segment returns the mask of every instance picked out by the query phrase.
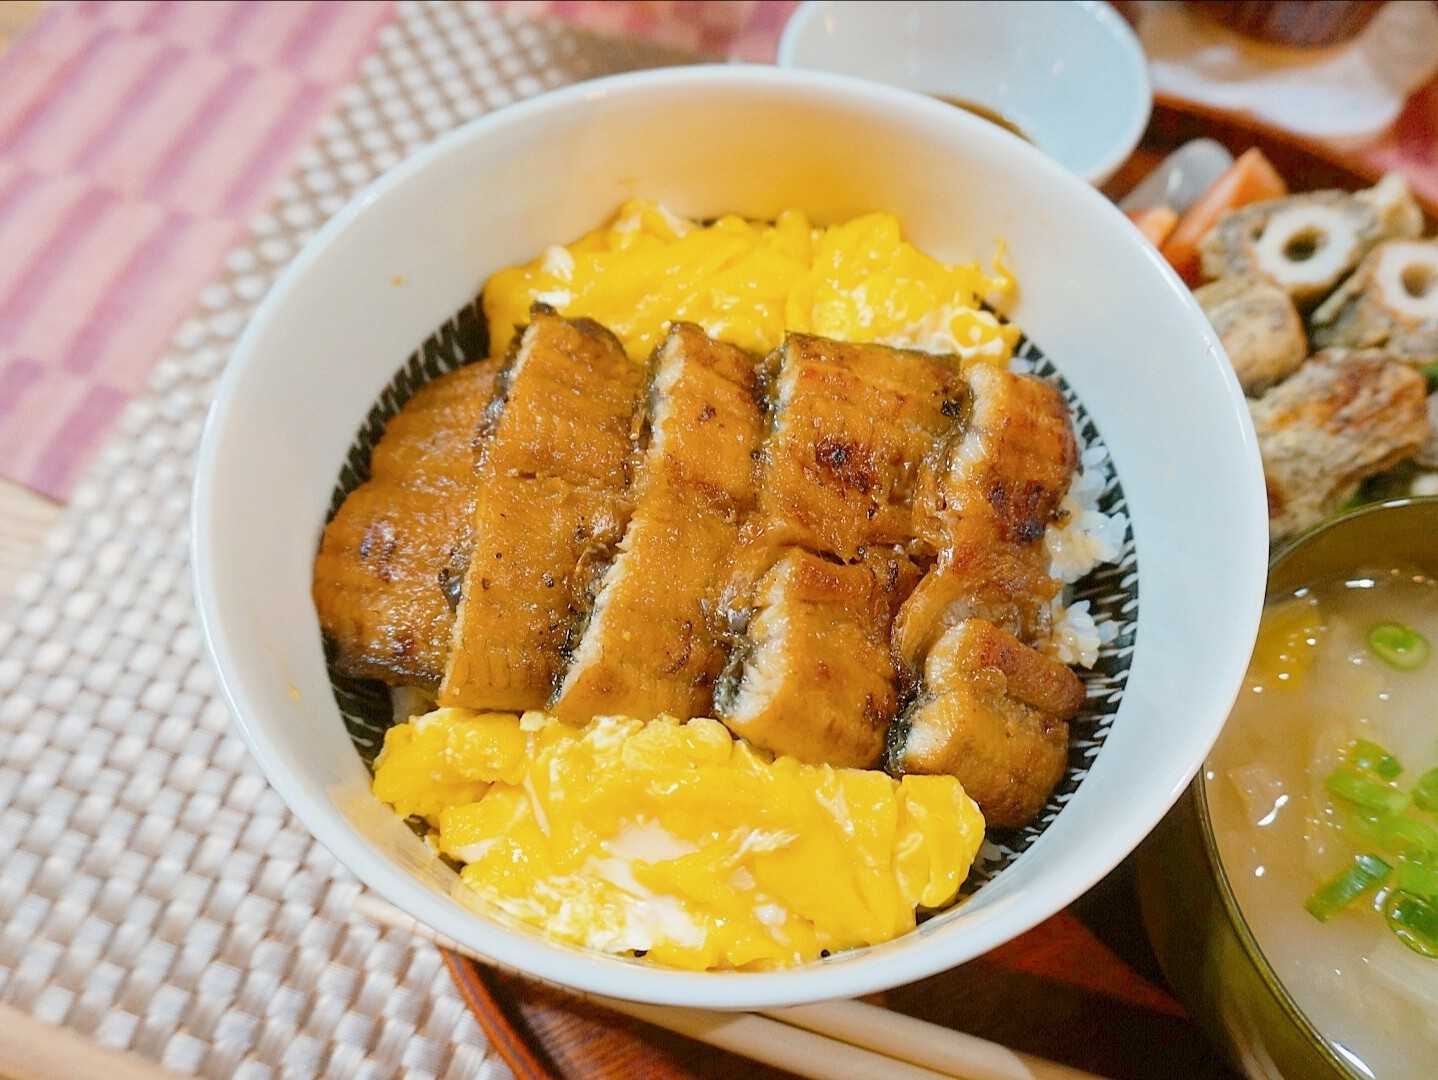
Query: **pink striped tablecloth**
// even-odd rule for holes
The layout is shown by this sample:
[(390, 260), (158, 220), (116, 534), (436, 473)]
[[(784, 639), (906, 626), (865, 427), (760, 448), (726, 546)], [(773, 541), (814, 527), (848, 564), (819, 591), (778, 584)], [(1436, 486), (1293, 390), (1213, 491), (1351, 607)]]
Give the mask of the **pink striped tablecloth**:
[(63, 3), (50, 8), (0, 62), (0, 474), (53, 497), (62, 498), (126, 401), (137, 391), (196, 294), (282, 176), (393, 11), (390, 3), (142, 1)]
[(800, 0), (495, 0), (495, 4), (530, 17), (552, 17), (562, 19), (596, 33), (641, 37), (671, 48), (747, 62), (774, 62), (779, 35)]

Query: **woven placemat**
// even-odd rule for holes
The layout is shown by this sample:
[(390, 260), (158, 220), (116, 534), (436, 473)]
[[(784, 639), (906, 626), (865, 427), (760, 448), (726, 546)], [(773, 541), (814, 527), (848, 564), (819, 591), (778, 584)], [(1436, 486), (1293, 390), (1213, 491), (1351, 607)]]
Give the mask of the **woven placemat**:
[(348, 921), (358, 883), (291, 817), (250, 759), (217, 692), (195, 622), (187, 564), (187, 519), (193, 458), (216, 379), (255, 304), (305, 239), (360, 186), (434, 136), (483, 112), (567, 82), (681, 59), (658, 48), (592, 37), (562, 26), (527, 22), (477, 4), (404, 4), (330, 118), (269, 211), (251, 222), (252, 242), (233, 251), (121, 423), (49, 538), (43, 564), (23, 580), (0, 624), (0, 1001), (180, 1072), (251, 1079), (268, 1076), (507, 1076), (427, 944)]

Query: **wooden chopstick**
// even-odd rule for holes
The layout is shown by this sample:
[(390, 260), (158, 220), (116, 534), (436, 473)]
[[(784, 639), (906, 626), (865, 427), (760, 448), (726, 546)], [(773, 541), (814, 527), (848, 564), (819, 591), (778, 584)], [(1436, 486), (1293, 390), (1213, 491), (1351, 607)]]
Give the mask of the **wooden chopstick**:
[[(577, 994), (585, 1000), (747, 1058), (820, 1080), (838, 1076), (860, 1080), (940, 1080), (957, 1077), (966, 1080), (1101, 1080), (1096, 1076), (921, 1020), (858, 1001), (836, 1001), (753, 1013), (727, 1012), (639, 1004), (590, 994)], [(409, 932), (483, 963), (478, 956), (378, 898), (363, 893), (354, 899), (354, 915), (379, 925)]]
[(831, 1080), (837, 1076), (850, 1080), (951, 1080), (956, 1074), (935, 1071), (771, 1019), (756, 1013), (728, 1012), (640, 1004), (588, 994), (580, 996), (593, 1003), (749, 1059), (817, 1080)]
[(1093, 1074), (1021, 1052), (917, 1018), (857, 1000), (835, 1000), (822, 1003), (762, 1011), (764, 1015), (794, 1026), (856, 1045), (950, 1076), (959, 1076), (969, 1080), (1101, 1080)]
[(131, 1053), (101, 1047), (75, 1032), (36, 1019), (12, 1006), (0, 1004), (0, 1076), (12, 1080), (70, 1080), (81, 1077), (103, 1077), (107, 1080), (174, 1080), (177, 1075)]

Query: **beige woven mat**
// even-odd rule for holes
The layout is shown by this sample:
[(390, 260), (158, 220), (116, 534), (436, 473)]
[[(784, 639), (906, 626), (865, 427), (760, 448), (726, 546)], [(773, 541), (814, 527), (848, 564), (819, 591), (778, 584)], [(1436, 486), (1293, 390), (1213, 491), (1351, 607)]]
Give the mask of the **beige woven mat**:
[(290, 816), (249, 758), (220, 701), (195, 623), (187, 567), (187, 516), (193, 457), (214, 382), (255, 304), (305, 239), (361, 185), (434, 136), (490, 109), (561, 84), (610, 72), (674, 61), (673, 54), (494, 13), (484, 4), (405, 4), (316, 140), (269, 212), (254, 220), (252, 243), (233, 251), (185, 325), (53, 532), (42, 566), (20, 584), (14, 605), (0, 620), (0, 1000), (113, 1047), (130, 1049), (178, 1072), (223, 1077), (508, 1076), (454, 990), (432, 946), (349, 923), (347, 914), (359, 884)]

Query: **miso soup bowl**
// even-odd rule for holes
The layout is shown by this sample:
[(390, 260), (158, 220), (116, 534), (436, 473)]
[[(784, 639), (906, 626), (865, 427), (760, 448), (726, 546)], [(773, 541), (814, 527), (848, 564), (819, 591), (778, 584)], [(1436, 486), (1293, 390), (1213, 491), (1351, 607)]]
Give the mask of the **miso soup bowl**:
[[(1269, 964), (1238, 903), (1220, 857), (1210, 815), (1204, 776), (1200, 771), (1187, 792), (1138, 850), (1137, 873), (1140, 905), (1148, 934), (1167, 978), (1207, 1033), (1224, 1048), (1233, 1065), (1255, 1080), (1369, 1080), (1368, 1074), (1354, 1069), (1308, 1020)], [(1406, 563), (1438, 573), (1438, 497), (1397, 500), (1365, 507), (1321, 525), (1275, 554), (1267, 586), (1270, 597), (1284, 597), (1308, 582), (1378, 562)]]
[[(916, 94), (832, 75), (759, 68), (700, 67), (655, 71), (577, 85), (485, 116), (436, 141), (366, 189), (315, 236), (266, 297), (232, 356), (208, 422), (197, 467), (193, 521), (194, 586), (209, 647), (236, 720), (269, 781), (319, 840), (372, 890), (418, 919), (497, 964), (569, 987), (633, 1000), (719, 1008), (762, 1007), (857, 995), (924, 977), (982, 954), (1061, 909), (1131, 851), (1186, 787), (1231, 708), (1257, 628), (1266, 558), (1266, 511), (1258, 456), (1245, 402), (1220, 346), (1186, 288), (1110, 203), (1040, 152), (983, 121)], [(730, 211), (762, 220), (794, 206), (827, 223), (876, 209), (895, 211), (912, 241), (944, 260), (989, 260), (1002, 237), (1022, 287), (1013, 315), (1061, 369), (1104, 435), (1124, 487), (1136, 537), (1140, 605), (1127, 689), (1107, 741), (1058, 817), (1022, 856), (969, 900), (897, 941), (788, 970), (759, 973), (683, 973), (565, 946), (462, 904), (456, 875), (370, 791), (370, 777), (349, 739), (331, 691), (310, 589), (312, 560), (342, 460), (377, 396), (415, 347), (474, 296), (490, 273), (585, 233), (637, 195), (701, 219)]]

